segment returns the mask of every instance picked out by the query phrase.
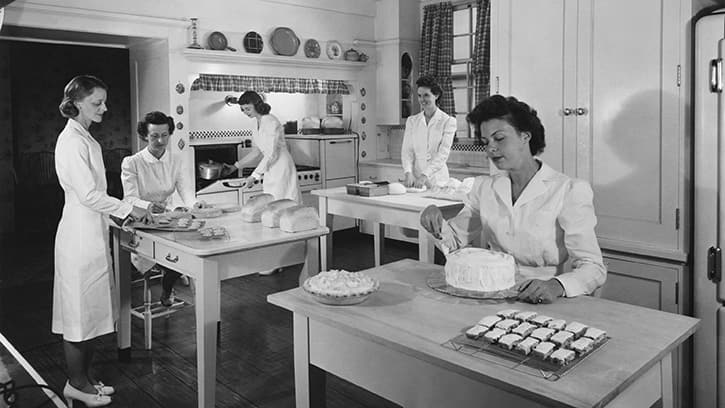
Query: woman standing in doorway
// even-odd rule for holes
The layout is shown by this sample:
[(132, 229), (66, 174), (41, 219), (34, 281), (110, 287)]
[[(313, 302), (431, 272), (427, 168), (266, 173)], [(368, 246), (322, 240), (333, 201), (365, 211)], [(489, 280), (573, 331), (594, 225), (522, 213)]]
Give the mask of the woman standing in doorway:
[(111, 266), (108, 237), (108, 215), (120, 220), (140, 221), (146, 217), (146, 211), (107, 195), (107, 187), (101, 147), (89, 132), (90, 124), (101, 121), (106, 110), (107, 86), (98, 78), (86, 75), (74, 77), (66, 86), (63, 99), (59, 107), (61, 114), (69, 120), (58, 138), (55, 150), (55, 166), (59, 181), (65, 195), (65, 202), (55, 241), (55, 268), (53, 300), (52, 332), (63, 336), (63, 345), (69, 376), (63, 392), (71, 407), (74, 400), (82, 401), (88, 408), (109, 405), (115, 389), (105, 385), (94, 376), (91, 370), (95, 338), (114, 331), (114, 322), (111, 299)]

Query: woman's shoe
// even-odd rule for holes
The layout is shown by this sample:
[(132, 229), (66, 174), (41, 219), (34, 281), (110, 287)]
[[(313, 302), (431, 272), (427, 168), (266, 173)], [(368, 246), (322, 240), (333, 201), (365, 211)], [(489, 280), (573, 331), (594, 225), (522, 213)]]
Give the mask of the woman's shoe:
[(73, 403), (75, 400), (83, 402), (88, 407), (99, 407), (109, 405), (112, 401), (110, 396), (101, 394), (100, 392), (96, 394), (92, 393), (86, 393), (72, 386), (68, 380), (63, 390), (63, 394), (67, 402), (68, 408), (73, 408)]
[(160, 298), (160, 302), (163, 306), (167, 307), (171, 307), (173, 305), (175, 298), (175, 294), (173, 288), (171, 291), (167, 291), (163, 289)]
[(259, 275), (266, 276), (272, 275), (283, 271), (283, 268), (279, 267), (281, 268), (275, 268), (270, 270), (257, 272)]
[(102, 382), (98, 380), (98, 383), (94, 384), (93, 385), (96, 390), (101, 394), (109, 396), (114, 394), (115, 390), (113, 386), (106, 385)]

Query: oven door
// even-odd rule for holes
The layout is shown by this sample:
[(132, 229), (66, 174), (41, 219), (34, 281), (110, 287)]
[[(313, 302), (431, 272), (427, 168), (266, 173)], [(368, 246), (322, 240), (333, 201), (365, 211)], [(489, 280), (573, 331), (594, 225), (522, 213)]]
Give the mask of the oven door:
[[(356, 163), (354, 159), (356, 157), (354, 139), (350, 138), (346, 139), (328, 140), (324, 141), (325, 161), (325, 180), (348, 178), (356, 178), (357, 172)], [(330, 188), (329, 184), (327, 187)]]

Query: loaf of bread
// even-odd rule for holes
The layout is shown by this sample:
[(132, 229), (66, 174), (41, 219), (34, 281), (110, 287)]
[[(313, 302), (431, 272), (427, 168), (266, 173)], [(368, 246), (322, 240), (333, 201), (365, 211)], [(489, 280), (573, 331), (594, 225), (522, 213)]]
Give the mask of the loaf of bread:
[(282, 231), (289, 232), (298, 232), (318, 228), (319, 226), (319, 217), (315, 208), (306, 206), (294, 206), (282, 210), (280, 214), (279, 227)]
[(261, 215), (261, 221), (264, 227), (276, 228), (279, 227), (279, 222), (281, 211), (285, 209), (291, 207), (299, 205), (296, 201), (289, 199), (279, 199), (271, 202), (267, 204), (263, 211)]
[(243, 221), (250, 222), (261, 222), (261, 215), (264, 210), (266, 205), (274, 200), (273, 195), (265, 193), (253, 197), (244, 205), (241, 211), (241, 214)]

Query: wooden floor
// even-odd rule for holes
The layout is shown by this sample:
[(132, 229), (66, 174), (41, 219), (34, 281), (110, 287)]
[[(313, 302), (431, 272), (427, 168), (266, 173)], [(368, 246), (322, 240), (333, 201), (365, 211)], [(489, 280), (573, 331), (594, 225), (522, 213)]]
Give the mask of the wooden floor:
[[(271, 276), (252, 275), (222, 282), (221, 310), (222, 322), (218, 357), (216, 407), (294, 407), (293, 349), (291, 313), (266, 302), (266, 295), (296, 287), (301, 265)], [(112, 407), (196, 407), (196, 374), (195, 323), (193, 307), (188, 307), (167, 318), (155, 319), (153, 334), (153, 350), (143, 350), (143, 325), (139, 319), (133, 319), (132, 363), (118, 363), (115, 336), (107, 335), (99, 339), (95, 364), (103, 381), (116, 387), (117, 392)], [(0, 289), (0, 329), (55, 390), (61, 390), (66, 379), (61, 337), (50, 332), (52, 293), (52, 283), (48, 280)], [(354, 271), (373, 267), (372, 237), (352, 230), (335, 233), (334, 267)], [(334, 376), (328, 375), (327, 406), (332, 408), (391, 407), (397, 406)], [(385, 262), (406, 258), (417, 258), (417, 246), (387, 239)], [(37, 252), (45, 255), (45, 276), (52, 276), (52, 248)], [(191, 299), (189, 288), (176, 284), (178, 293)], [(139, 287), (132, 293), (137, 304), (142, 294)], [(11, 260), (25, 257), (6, 257), (6, 268), (13, 268)], [(34, 259), (35, 264), (44, 262)]]

